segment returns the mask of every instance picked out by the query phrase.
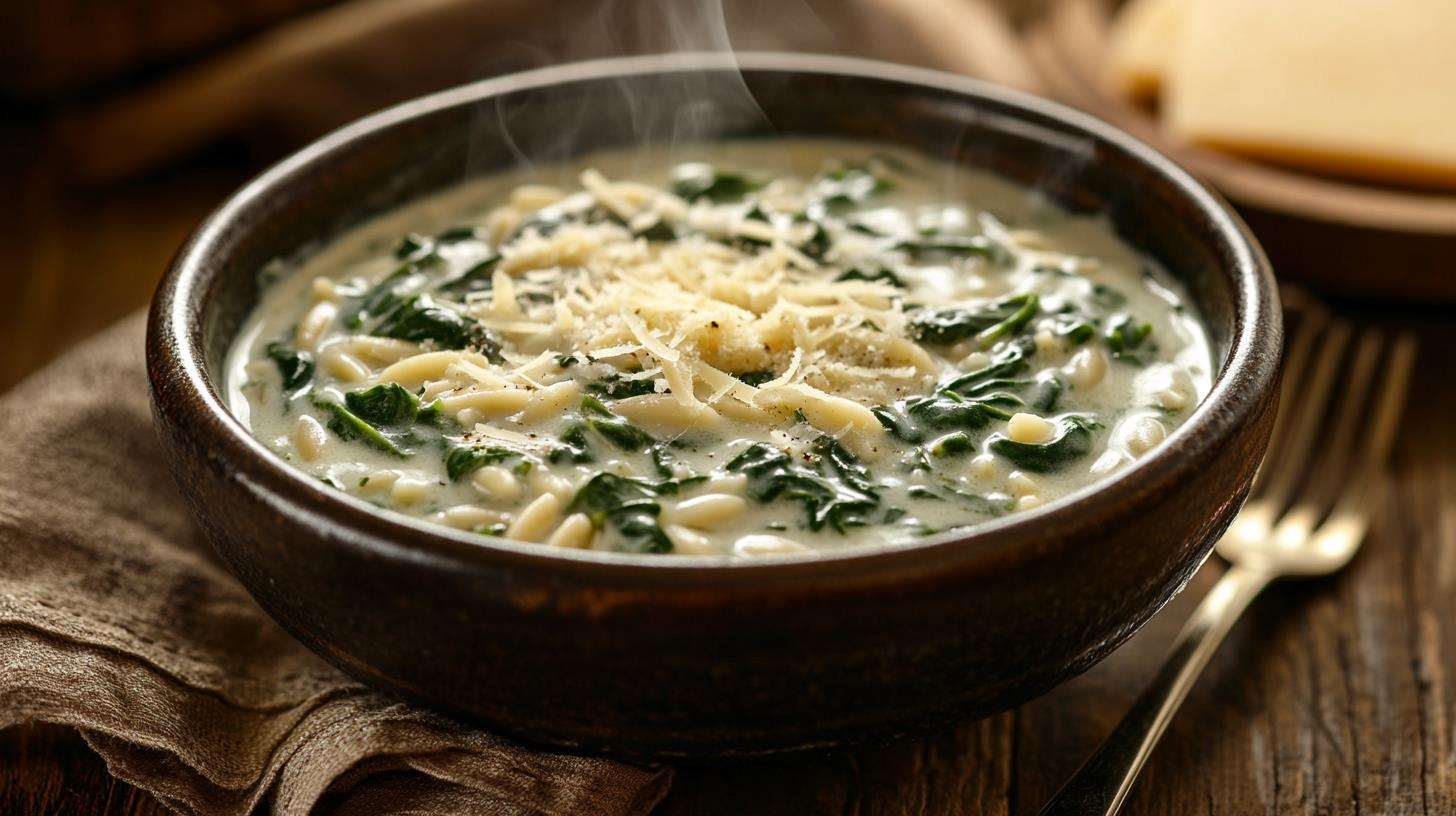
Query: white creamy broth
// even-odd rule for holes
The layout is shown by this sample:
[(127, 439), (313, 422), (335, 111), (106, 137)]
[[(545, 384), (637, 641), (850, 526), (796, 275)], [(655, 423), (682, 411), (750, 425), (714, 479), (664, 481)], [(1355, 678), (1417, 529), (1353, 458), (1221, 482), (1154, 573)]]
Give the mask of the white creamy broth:
[(602, 153), (568, 166), (520, 171), (473, 183), (376, 219), (303, 258), (271, 264), (265, 293), (230, 355), (230, 402), (255, 435), (296, 468), (381, 507), (466, 530), (554, 547), (747, 557), (904, 541), (1039, 506), (1130, 464), (1183, 422), (1210, 387), (1211, 361), (1206, 337), (1178, 284), (1120, 241), (1101, 218), (1072, 216), (1008, 182), (895, 149), (850, 142), (764, 140), (686, 147), (649, 164), (640, 152)]

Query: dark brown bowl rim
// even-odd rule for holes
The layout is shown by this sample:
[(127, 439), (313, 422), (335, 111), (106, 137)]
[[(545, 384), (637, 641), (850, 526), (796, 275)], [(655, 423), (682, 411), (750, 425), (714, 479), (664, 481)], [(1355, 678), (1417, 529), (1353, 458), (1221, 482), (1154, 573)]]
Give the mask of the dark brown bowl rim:
[[(605, 584), (689, 588), (790, 585), (826, 581), (884, 584), (914, 574), (1003, 568), (1075, 541), (1071, 532), (1111, 523), (1131, 498), (1173, 488), (1254, 417), (1276, 377), (1281, 337), (1276, 291), (1268, 263), (1246, 226), (1215, 193), (1153, 148), (1106, 123), (1060, 104), (948, 73), (848, 57), (748, 51), (740, 54), (690, 53), (603, 59), (555, 66), (467, 84), (396, 105), (334, 131), (275, 164), (235, 192), (197, 227), (173, 260), (153, 302), (148, 327), (148, 372), (154, 394), (179, 395), (181, 417), (211, 457), (230, 466), (262, 496), (270, 492), (333, 529), (338, 540), (386, 558), (439, 559), (458, 565), (536, 570)], [(592, 551), (558, 551), (453, 530), (379, 508), (325, 486), (283, 462), (252, 435), (228, 409), (207, 372), (203, 330), (209, 259), (242, 215), (351, 142), (433, 112), (513, 92), (606, 77), (701, 71), (791, 72), (864, 77), (921, 86), (1010, 108), (1030, 125), (1075, 132), (1123, 152), (1160, 175), (1195, 205), (1221, 246), (1232, 282), (1234, 322), (1230, 352), (1211, 389), (1188, 419), (1155, 451), (1115, 474), (1033, 510), (980, 523), (968, 530), (901, 544), (849, 546), (844, 550), (733, 561), (721, 556), (650, 556)]]

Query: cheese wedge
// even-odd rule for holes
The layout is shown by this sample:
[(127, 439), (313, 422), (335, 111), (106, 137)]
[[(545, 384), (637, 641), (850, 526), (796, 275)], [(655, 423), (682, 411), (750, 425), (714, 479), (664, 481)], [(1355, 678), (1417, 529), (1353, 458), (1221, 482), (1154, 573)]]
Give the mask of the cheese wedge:
[(1186, 0), (1130, 0), (1118, 12), (1112, 23), (1110, 34), (1110, 65), (1114, 82), (1126, 92), (1136, 98), (1153, 98), (1158, 95), (1173, 58), (1181, 46), (1181, 30)]
[(1331, 172), (1390, 181), (1456, 186), (1456, 0), (1186, 0), (1182, 34), (1164, 92), (1166, 123), (1175, 134), (1207, 146)]

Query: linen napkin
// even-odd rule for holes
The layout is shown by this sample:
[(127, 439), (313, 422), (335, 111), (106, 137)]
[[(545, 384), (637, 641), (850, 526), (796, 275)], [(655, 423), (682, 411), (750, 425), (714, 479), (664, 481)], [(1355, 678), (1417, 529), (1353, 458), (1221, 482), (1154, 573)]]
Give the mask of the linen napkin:
[(165, 467), (150, 419), (143, 359), (143, 315), (135, 315), (72, 351), (0, 398), (0, 728), (31, 721), (74, 726), (114, 773), (184, 814), (227, 816), (267, 809), (282, 816), (306, 815), (323, 800), (337, 814), (644, 814), (667, 792), (672, 771), (533, 750), (371, 690), (335, 670), (283, 633), (222, 568), (192, 523)]

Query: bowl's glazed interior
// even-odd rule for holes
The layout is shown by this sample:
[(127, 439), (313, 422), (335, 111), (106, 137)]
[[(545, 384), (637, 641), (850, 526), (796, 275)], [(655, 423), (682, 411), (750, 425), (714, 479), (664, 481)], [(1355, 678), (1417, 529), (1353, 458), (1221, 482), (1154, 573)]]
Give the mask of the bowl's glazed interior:
[[(1106, 655), (1188, 580), (1236, 509), (1268, 440), (1280, 338), (1273, 285), (1264, 260), (1242, 226), (1208, 191), (1146, 147), (1100, 123), (1062, 108), (941, 74), (844, 59), (778, 55), (683, 55), (586, 63), (479, 83), (399, 106), (337, 132), (276, 166), (230, 199), (184, 246), (154, 302), (148, 356), (158, 424), (180, 483), (214, 546), (264, 606), (303, 642), (360, 677), (530, 739), (635, 756), (741, 754), (900, 734), (1002, 709), (1050, 687)], [(549, 161), (613, 146), (667, 144), (674, 140), (775, 135), (822, 136), (891, 143), (992, 172), (1039, 191), (1073, 212), (1105, 213), (1118, 233), (1184, 281), (1208, 330), (1219, 372), (1210, 396), (1162, 448), (1116, 477), (1034, 511), (910, 547), (747, 565), (651, 560), (601, 553), (562, 557), (391, 517), (327, 490), (273, 458), (223, 407), (221, 378), (228, 347), (259, 293), (258, 270), (395, 206), (522, 161)]]

